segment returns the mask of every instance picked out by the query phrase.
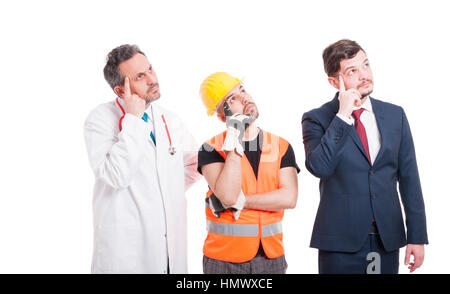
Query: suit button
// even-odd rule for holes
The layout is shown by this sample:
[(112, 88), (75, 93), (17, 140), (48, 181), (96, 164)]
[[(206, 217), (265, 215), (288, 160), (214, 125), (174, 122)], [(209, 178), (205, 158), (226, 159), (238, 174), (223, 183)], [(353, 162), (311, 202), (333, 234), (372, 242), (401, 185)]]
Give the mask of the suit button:
[(370, 175), (374, 175), (374, 171), (372, 170), (369, 171)]
[(374, 194), (371, 195), (372, 198), (376, 198), (376, 195)]

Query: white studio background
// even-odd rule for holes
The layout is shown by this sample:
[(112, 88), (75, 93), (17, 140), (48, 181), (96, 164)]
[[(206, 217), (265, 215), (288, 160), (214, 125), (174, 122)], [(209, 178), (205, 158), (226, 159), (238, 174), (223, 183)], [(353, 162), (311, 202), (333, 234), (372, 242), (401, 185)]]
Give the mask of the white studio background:
[[(373, 97), (403, 106), (407, 114), (414, 136), (423, 192), (426, 206), (430, 245), (426, 247), (425, 263), (416, 273), (448, 273), (444, 258), (447, 254), (450, 196), (447, 188), (449, 160), (448, 116), (449, 100), (448, 74), (450, 45), (447, 1), (211, 1), (130, 1), (9, 1), (0, 3), (1, 57), (0, 77), (2, 110), (1, 114), (0, 273), (89, 273), (92, 250), (92, 195), (94, 178), (88, 162), (83, 135), (83, 123), (88, 113), (99, 104), (114, 99), (114, 94), (102, 77), (106, 54), (113, 48), (124, 43), (139, 44), (153, 64), (159, 78), (162, 96), (157, 103), (178, 112), (200, 144), (225, 128), (215, 117), (207, 117), (198, 95), (199, 85), (206, 76), (217, 71), (226, 71), (245, 80), (245, 87), (255, 100), (260, 110), (259, 126), (284, 137), (293, 145), (301, 171), (299, 178), (299, 198), (297, 208), (285, 213), (284, 230), (288, 273), (317, 273), (317, 251), (308, 247), (319, 198), (318, 181), (304, 167), (304, 153), (301, 131), (301, 116), (306, 111), (318, 107), (332, 98), (335, 91), (327, 82), (321, 58), (322, 49), (341, 38), (348, 38), (358, 41), (368, 54), (374, 74), (375, 86)], [(204, 205), (206, 182), (202, 179), (188, 191), (189, 273), (201, 273), (202, 247), (205, 236)], [(401, 265), (400, 272), (407, 273), (406, 267)], [(405, 256), (401, 249), (401, 263)]]

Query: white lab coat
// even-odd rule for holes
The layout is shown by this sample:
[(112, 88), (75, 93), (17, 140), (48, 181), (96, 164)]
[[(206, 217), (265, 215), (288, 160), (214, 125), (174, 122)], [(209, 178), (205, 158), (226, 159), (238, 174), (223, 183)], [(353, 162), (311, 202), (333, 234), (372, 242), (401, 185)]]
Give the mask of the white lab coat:
[[(153, 113), (153, 118), (156, 141), (156, 148), (149, 135), (152, 129), (152, 125), (133, 115), (126, 114), (122, 121), (122, 131), (119, 131), (119, 120), (123, 114), (115, 100), (100, 105), (90, 113), (85, 123), (84, 132), (89, 160), (95, 176), (93, 205), (94, 227), (94, 248), (91, 273), (167, 273), (168, 261), (171, 273), (182, 274), (187, 272), (187, 226), (185, 190), (201, 177), (197, 171), (197, 155), (198, 147), (194, 139), (185, 126), (175, 114), (156, 105), (152, 105), (146, 111), (150, 117)], [(169, 154), (169, 140), (162, 117), (163, 113), (165, 118), (173, 145), (177, 149), (174, 155)]]

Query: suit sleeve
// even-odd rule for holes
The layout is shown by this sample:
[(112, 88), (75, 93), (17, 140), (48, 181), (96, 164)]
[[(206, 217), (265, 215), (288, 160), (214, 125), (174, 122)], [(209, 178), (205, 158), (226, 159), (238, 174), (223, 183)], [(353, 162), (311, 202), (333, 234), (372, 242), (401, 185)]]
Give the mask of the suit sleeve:
[(345, 141), (345, 139), (353, 126), (348, 124), (336, 116), (332, 120), (326, 129), (323, 126), (313, 113), (309, 112), (303, 115), (302, 121), (303, 141), (305, 149), (305, 167), (315, 176), (321, 178), (326, 178), (332, 175), (340, 159)]
[(415, 153), (415, 150), (412, 136), (407, 118), (403, 109), (401, 109), (402, 113), (402, 134), (398, 161), (399, 165), (398, 170), (399, 186), (401, 197), (405, 212), (407, 231), (407, 244), (428, 244), (425, 210), (421, 187)]

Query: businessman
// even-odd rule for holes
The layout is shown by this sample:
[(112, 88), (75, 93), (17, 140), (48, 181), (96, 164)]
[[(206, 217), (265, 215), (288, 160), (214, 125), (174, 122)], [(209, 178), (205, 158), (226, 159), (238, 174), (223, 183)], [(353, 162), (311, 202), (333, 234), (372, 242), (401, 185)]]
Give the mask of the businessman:
[[(404, 262), (412, 273), (423, 264), (424, 256), (424, 244), (428, 244), (425, 211), (412, 135), (405, 113), (401, 107), (372, 98), (373, 76), (366, 53), (355, 41), (341, 40), (325, 48), (323, 52), (324, 67), (330, 84), (338, 90), (334, 98), (329, 102), (304, 114), (302, 120), (303, 138), (306, 156), (305, 166), (312, 174), (320, 179), (320, 201), (311, 238), (311, 247), (319, 249), (319, 273), (351, 273), (358, 274), (371, 273), (394, 274), (399, 272), (399, 248), (407, 246)], [(397, 188), (397, 183), (405, 213), (407, 233), (406, 235)]]

